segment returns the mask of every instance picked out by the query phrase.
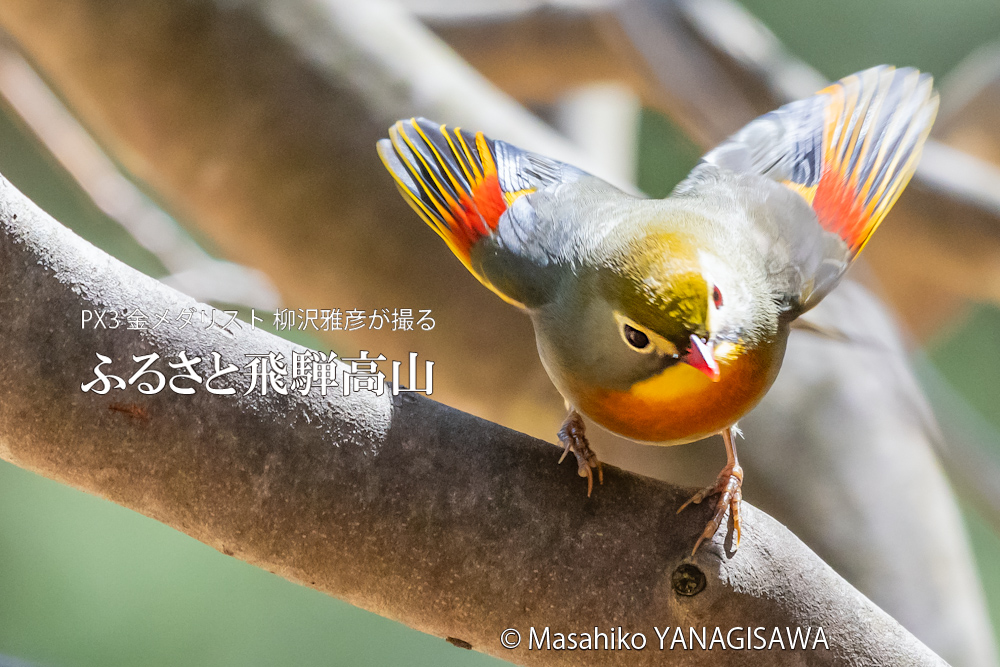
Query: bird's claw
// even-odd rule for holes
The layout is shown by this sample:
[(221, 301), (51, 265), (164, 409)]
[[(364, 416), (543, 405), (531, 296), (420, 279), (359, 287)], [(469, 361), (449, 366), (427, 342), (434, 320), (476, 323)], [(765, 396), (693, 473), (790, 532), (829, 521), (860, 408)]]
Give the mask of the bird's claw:
[(720, 473), (714, 485), (701, 489), (696, 493), (678, 509), (678, 514), (691, 504), (698, 504), (710, 496), (715, 494), (719, 495), (713, 516), (698, 539), (692, 551), (692, 557), (696, 553), (701, 543), (707, 539), (711, 539), (722, 524), (727, 510), (730, 514), (730, 530), (733, 534), (733, 553), (739, 548), (741, 533), (740, 506), (742, 497), (741, 489), (743, 477), (742, 468), (738, 465), (725, 467)]
[(582, 419), (577, 412), (571, 411), (558, 434), (560, 442), (564, 444), (564, 449), (559, 461), (560, 465), (565, 459), (568, 453), (572, 452), (577, 460), (579, 476), (588, 478), (588, 498), (592, 494), (594, 479), (594, 470), (597, 471), (599, 483), (603, 485), (603, 471), (601, 463), (594, 452), (590, 449), (588, 441), (585, 435), (585, 427)]

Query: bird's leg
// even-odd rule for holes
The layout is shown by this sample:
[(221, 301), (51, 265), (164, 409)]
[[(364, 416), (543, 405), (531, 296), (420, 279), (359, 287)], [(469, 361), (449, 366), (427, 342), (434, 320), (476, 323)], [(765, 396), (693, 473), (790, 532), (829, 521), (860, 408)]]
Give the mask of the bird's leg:
[(719, 494), (715, 512), (692, 550), (692, 557), (702, 542), (712, 537), (721, 525), (727, 509), (730, 513), (730, 528), (734, 531), (733, 552), (738, 549), (741, 534), (740, 509), (743, 472), (738, 460), (734, 444), (734, 426), (726, 429), (722, 432), (726, 448), (727, 463), (717, 478), (715, 484), (699, 491), (680, 507), (678, 514), (690, 504), (697, 504), (711, 495)]
[(597, 469), (599, 483), (603, 484), (603, 472), (601, 464), (596, 455), (590, 448), (585, 433), (585, 428), (583, 419), (575, 409), (571, 409), (557, 435), (564, 446), (564, 451), (558, 463), (562, 463), (569, 452), (573, 452), (578, 464), (578, 474), (582, 477), (586, 477), (588, 481), (588, 498), (592, 493), (594, 477), (593, 470)]

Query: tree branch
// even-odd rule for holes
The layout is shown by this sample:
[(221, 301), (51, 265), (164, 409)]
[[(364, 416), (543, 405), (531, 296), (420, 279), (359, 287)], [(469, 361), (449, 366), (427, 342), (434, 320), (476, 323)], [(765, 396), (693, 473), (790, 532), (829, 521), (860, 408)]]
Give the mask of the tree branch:
[(211, 257), (172, 219), (144, 195), (135, 184), (123, 175), (40, 78), (0, 34), (0, 94), (104, 214), (121, 225), (138, 244), (155, 256), (169, 273), (163, 282), (203, 301), (240, 304), (273, 310), (279, 306), (277, 291), (263, 273)]
[[(81, 384), (93, 378), (97, 352), (122, 365), (134, 355), (153, 353), (210, 358), (212, 351), (241, 366), (246, 354), (276, 352), (291, 356), (292, 344), (245, 325), (233, 335), (202, 327), (148, 331), (75, 328), (82, 309), (155, 312), (198, 306), (194, 301), (128, 268), (63, 229), (2, 180), (0, 202), (0, 458), (142, 512), (231, 555), (438, 636), (459, 638), (481, 651), (528, 664), (608, 664), (621, 656), (597, 652), (584, 654), (502, 649), (498, 634), (506, 628), (550, 627), (567, 631), (616, 626), (653, 635), (653, 626), (823, 626), (831, 649), (787, 654), (789, 664), (807, 659), (813, 664), (943, 664), (928, 649), (852, 588), (776, 522), (746, 506), (743, 547), (735, 558), (725, 559), (720, 535), (692, 561), (709, 583), (693, 598), (675, 594), (670, 579), (707, 517), (708, 506), (676, 516), (683, 490), (609, 467), (601, 492), (587, 500), (571, 466), (557, 466), (555, 448), (425, 399), (378, 397), (365, 391), (348, 396), (249, 394), (246, 375), (235, 380), (236, 396), (137, 393), (135, 386), (103, 395), (81, 391)], [(721, 652), (684, 652), (682, 664), (774, 664), (774, 654)], [(628, 657), (628, 664), (654, 664), (663, 658), (653, 647)]]

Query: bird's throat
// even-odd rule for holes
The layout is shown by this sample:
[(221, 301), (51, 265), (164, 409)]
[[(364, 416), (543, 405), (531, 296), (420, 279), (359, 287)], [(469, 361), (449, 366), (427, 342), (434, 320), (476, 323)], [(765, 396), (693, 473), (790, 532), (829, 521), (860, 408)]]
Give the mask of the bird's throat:
[(576, 392), (572, 400), (579, 410), (608, 430), (633, 440), (662, 444), (682, 444), (715, 434), (731, 425), (757, 404), (772, 384), (779, 370), (784, 351), (786, 336), (779, 336), (774, 342), (748, 349), (728, 344), (719, 345), (717, 356), (720, 369), (720, 380), (714, 383), (703, 373), (683, 363), (673, 365), (652, 377), (634, 384), (625, 392), (597, 388)]

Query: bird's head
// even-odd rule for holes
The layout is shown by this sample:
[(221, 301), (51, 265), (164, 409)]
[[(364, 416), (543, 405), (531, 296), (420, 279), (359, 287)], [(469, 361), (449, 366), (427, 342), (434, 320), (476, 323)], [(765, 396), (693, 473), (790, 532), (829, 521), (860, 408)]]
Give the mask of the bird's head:
[(641, 244), (622, 254), (605, 276), (601, 287), (610, 306), (621, 341), (633, 354), (651, 356), (664, 366), (674, 363), (685, 363), (701, 372), (712, 381), (718, 381), (721, 373), (719, 363), (733, 353), (743, 331), (751, 324), (751, 290), (743, 276), (723, 259), (686, 236), (677, 234), (656, 234), (644, 238)]
[(679, 233), (654, 233), (638, 240), (621, 244), (592, 264), (581, 263), (573, 271), (573, 279), (552, 305), (533, 312), (539, 351), (550, 376), (564, 394), (579, 403), (585, 393), (599, 390), (624, 392), (677, 366), (687, 366), (701, 373), (671, 375), (684, 384), (723, 380), (727, 368), (764, 330), (776, 327), (777, 313), (766, 290), (753, 275), (753, 269)]

